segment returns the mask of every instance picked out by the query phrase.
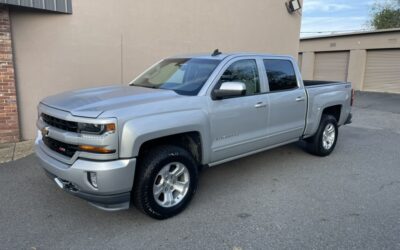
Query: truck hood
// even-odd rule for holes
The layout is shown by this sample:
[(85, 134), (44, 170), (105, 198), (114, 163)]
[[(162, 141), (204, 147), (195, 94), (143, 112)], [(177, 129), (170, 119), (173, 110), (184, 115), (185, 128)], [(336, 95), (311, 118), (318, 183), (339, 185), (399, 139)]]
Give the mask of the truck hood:
[(42, 104), (61, 110), (69, 112), (74, 116), (78, 116), (92, 118), (96, 118), (104, 112), (106, 111), (153, 102), (161, 101), (169, 99), (181, 98), (181, 96), (170, 90), (156, 89), (128, 86), (114, 85), (112, 86), (100, 87), (67, 92), (48, 97), (42, 100)]

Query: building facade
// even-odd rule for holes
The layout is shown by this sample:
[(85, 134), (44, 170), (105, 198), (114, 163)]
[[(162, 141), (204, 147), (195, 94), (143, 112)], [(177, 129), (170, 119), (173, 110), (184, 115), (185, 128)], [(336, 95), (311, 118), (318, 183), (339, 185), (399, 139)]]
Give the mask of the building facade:
[(13, 113), (5, 117), (18, 117), (10, 119), (10, 123), (16, 132), (8, 132), (13, 138), (5, 137), (0, 133), (1, 141), (35, 138), (36, 133), (35, 122), (37, 118), (36, 106), (41, 99), (47, 96), (69, 90), (113, 84), (126, 84), (138, 74), (157, 61), (165, 57), (178, 54), (211, 52), (217, 48), (224, 52), (245, 51), (297, 55), (299, 47), (298, 42), (301, 18), (297, 13), (289, 14), (284, 1), (268, 0), (259, 0), (241, 1), (237, 0), (203, 1), (160, 0), (118, 1), (96, 0), (73, 1), (66, 6), (56, 6), (50, 11), (42, 11), (8, 4), (1, 7), (2, 15), (8, 17), (11, 23), (4, 26), (12, 39), (12, 43), (6, 42), (11, 48), (6, 49), (12, 53), (4, 57), (12, 57), (13, 62), (8, 62), (3, 65), (15, 65), (13, 70), (0, 70), (16, 77), (5, 78), (10, 89), (8, 104), (3, 109)]
[(354, 89), (364, 91), (400, 93), (400, 29), (390, 29), (371, 32), (367, 32), (344, 34), (320, 37), (302, 38), (300, 42), (299, 64), (301, 67), (303, 78), (309, 80), (323, 80), (348, 81), (352, 83)]

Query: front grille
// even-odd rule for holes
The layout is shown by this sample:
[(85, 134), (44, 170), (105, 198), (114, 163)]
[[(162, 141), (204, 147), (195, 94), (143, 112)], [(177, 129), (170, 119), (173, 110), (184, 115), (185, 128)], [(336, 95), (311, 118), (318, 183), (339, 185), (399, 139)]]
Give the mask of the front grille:
[(78, 123), (76, 122), (68, 121), (57, 118), (43, 113), (41, 115), (44, 122), (49, 125), (60, 129), (72, 132), (78, 132)]
[(72, 157), (78, 149), (78, 146), (65, 143), (59, 141), (48, 137), (43, 137), (43, 140), (44, 144), (52, 150), (57, 152), (63, 155), (70, 157)]

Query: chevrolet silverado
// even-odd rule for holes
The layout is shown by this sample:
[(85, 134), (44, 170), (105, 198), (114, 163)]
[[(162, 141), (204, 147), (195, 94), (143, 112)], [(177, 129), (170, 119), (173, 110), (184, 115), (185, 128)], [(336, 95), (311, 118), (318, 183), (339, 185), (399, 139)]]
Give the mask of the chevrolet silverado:
[(89, 202), (98, 208), (109, 211), (127, 209), (131, 204), (155, 219), (165, 219), (180, 213), (188, 204), (196, 191), (199, 171), (204, 167), (209, 167), (300, 140), (304, 141), (309, 152), (318, 156), (327, 156), (334, 150), (338, 136), (338, 127), (351, 122), (351, 109), (353, 94), (350, 83), (340, 82), (303, 81), (295, 60), (290, 56), (244, 53), (222, 54), (217, 51), (211, 55), (195, 55), (171, 57), (158, 62), (127, 85), (117, 85), (72, 91), (48, 97), (41, 101), (38, 106), (36, 153), (46, 173), (62, 189)]

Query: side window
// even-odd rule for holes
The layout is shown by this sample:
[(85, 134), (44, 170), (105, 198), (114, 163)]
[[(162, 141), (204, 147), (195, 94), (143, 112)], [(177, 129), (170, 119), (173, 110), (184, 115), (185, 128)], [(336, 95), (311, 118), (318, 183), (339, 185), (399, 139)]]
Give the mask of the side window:
[(297, 81), (294, 69), (292, 63), (287, 60), (271, 59), (269, 60), (264, 60), (264, 64), (266, 72), (268, 79), (270, 91), (276, 91), (292, 89), (297, 88)]
[(221, 77), (219, 81), (217, 86), (219, 87), (222, 83), (227, 82), (243, 82), (246, 86), (246, 95), (252, 95), (260, 93), (260, 83), (256, 60), (250, 59), (245, 59), (247, 60), (242, 60), (232, 63), (226, 70)]

